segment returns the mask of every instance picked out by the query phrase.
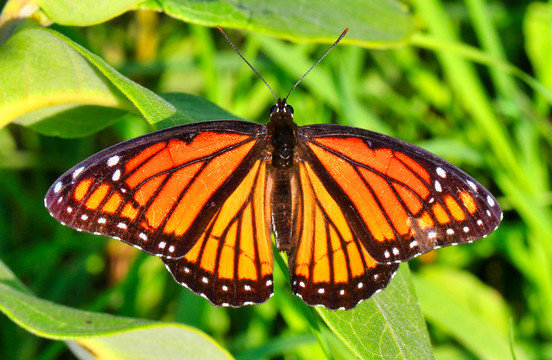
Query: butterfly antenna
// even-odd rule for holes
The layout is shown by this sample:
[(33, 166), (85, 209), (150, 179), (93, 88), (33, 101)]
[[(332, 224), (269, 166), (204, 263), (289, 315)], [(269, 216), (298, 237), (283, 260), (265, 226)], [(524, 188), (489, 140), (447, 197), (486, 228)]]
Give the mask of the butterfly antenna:
[(239, 51), (219, 25), (217, 25), (218, 30), (220, 31), (226, 40), (232, 47), (243, 60), (254, 72), (265, 84), (269, 89), (273, 95), (276, 100), (278, 100), (278, 98), (271, 87), (269, 85), (265, 80), (256, 70), (244, 57)]
[(320, 58), (315, 64), (311, 66), (307, 72), (299, 79), (291, 89), (285, 98), (286, 102), (292, 92), (296, 87), (311, 70), (318, 65), (327, 54), (339, 43), (349, 30), (349, 28), (346, 28), (339, 37), (329, 48)]

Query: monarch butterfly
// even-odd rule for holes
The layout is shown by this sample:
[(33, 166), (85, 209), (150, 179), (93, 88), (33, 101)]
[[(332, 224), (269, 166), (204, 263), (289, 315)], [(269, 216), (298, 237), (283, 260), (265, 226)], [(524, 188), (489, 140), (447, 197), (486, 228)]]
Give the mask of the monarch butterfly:
[[(480, 184), (457, 167), (420, 148), (397, 139), (358, 128), (335, 125), (310, 125), (298, 127), (293, 121), (294, 109), (286, 103), (291, 91), (271, 108), (268, 125), (232, 120), (208, 121), (179, 126), (155, 132), (115, 145), (92, 156), (69, 170), (52, 185), (45, 198), (45, 204), (51, 215), (65, 225), (84, 231), (113, 237), (161, 258), (176, 281), (219, 306), (239, 306), (263, 302), (273, 295), (271, 233), (275, 235), (276, 249), (287, 253), (292, 291), (310, 305), (320, 305), (330, 309), (349, 309), (386, 287), (401, 262), (440, 247), (473, 241), (494, 231), (501, 220), (502, 212), (495, 198)], [(342, 39), (347, 28), (315, 65)]]

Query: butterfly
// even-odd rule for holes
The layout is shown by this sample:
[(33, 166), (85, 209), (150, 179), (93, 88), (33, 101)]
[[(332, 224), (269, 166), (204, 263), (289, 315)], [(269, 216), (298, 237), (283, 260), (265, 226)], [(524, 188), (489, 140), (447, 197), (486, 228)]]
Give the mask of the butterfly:
[(115, 145), (92, 156), (69, 170), (56, 181), (46, 194), (45, 204), (51, 215), (63, 224), (79, 230), (115, 238), (161, 258), (176, 281), (218, 306), (239, 306), (264, 302), (273, 295), (273, 270), (272, 233), (278, 250), (287, 254), (292, 291), (306, 303), (333, 309), (349, 309), (386, 287), (401, 262), (440, 247), (470, 242), (486, 236), (496, 229), (502, 217), (500, 206), (488, 190), (460, 169), (423, 149), (394, 138), (362, 129), (331, 124), (298, 126), (293, 121), (294, 109), (281, 97), (270, 110), (270, 119), (266, 125), (236, 120), (203, 121), (162, 130)]

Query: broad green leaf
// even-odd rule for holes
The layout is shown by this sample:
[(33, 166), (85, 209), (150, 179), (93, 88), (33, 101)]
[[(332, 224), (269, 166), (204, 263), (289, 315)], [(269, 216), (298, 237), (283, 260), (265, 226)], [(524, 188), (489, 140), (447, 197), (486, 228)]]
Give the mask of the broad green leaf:
[[(98, 131), (98, 125), (100, 121), (103, 127), (108, 126), (129, 113), (118, 109), (95, 106), (67, 106), (65, 111), (61, 106), (45, 108), (35, 111), (33, 115), (40, 113), (41, 120), (36, 122), (36, 117), (25, 115), (18, 119), (16, 123), (28, 126), (34, 130), (45, 135), (64, 137), (76, 137), (88, 135)], [(159, 95), (176, 108), (175, 115), (154, 125), (156, 129), (160, 129), (198, 121), (228, 119), (244, 120), (219, 107), (202, 97), (184, 93), (168, 93)]]
[(331, 311), (317, 307), (317, 310), (333, 332), (361, 359), (387, 358), (392, 359), (428, 359), (433, 358), (432, 350), (425, 322), (418, 304), (407, 263), (401, 265), (399, 270), (386, 289), (349, 311)]
[(137, 359), (228, 359), (232, 357), (206, 335), (195, 329), (178, 324), (160, 323), (138, 319), (126, 318), (77, 310), (37, 298), (28, 291), (2, 262), (0, 262), (0, 310), (20, 326), (41, 337), (60, 340), (71, 340), (79, 344), (96, 358)]
[[(21, 31), (8, 40), (0, 49), (0, 126), (4, 126), (11, 121), (23, 116), (22, 123), (28, 125), (44, 120), (49, 120), (52, 126), (43, 125), (40, 129), (44, 133), (55, 132), (61, 136), (72, 137), (81, 136), (102, 128), (110, 124), (124, 112), (132, 111), (140, 114), (153, 124), (174, 116), (182, 117), (173, 106), (154, 93), (124, 77), (101, 59), (64, 36), (54, 31), (40, 28), (32, 28)], [(87, 106), (100, 106), (121, 110), (102, 113), (103, 117), (93, 118)], [(72, 120), (67, 128), (59, 127), (54, 118), (56, 113), (67, 120), (67, 110), (71, 113)]]
[(162, 11), (171, 16), (184, 21), (210, 26), (218, 25), (260, 32), (292, 40), (333, 42), (347, 26), (351, 30), (343, 42), (356, 43), (365, 46), (388, 46), (405, 42), (413, 29), (413, 24), (405, 5), (395, 0), (356, 0), (345, 2), (338, 0), (323, 1), (303, 0), (252, 0), (226, 1), (220, 0), (208, 1), (150, 0), (138, 6)]
[(24, 115), (14, 121), (15, 123), (26, 126), (42, 134), (50, 136), (57, 136), (65, 138), (72, 138), (86, 136), (94, 133), (101, 129), (110, 125), (128, 113), (126, 111), (115, 108), (89, 105), (78, 105), (68, 104), (62, 105), (45, 107)]
[(102, 1), (94, 0), (81, 0), (77, 1), (67, 0), (37, 0), (40, 7), (52, 21), (62, 25), (79, 26), (87, 26), (100, 23), (122, 14), (131, 8), (142, 0), (120, 0), (114, 1), (106, 0)]
[[(472, 352), (477, 358), (486, 359), (511, 359), (508, 334), (509, 313), (506, 304), (496, 291), (481, 283), (478, 279), (467, 273), (450, 268), (440, 267), (434, 267), (430, 269), (425, 269), (413, 279), (419, 296), (420, 305), (424, 314), (430, 322), (454, 338)], [(518, 359), (526, 359), (522, 352), (515, 351)]]
[(159, 95), (172, 105), (177, 109), (177, 114), (165, 120), (155, 124), (157, 129), (180, 125), (194, 121), (219, 120), (244, 120), (228, 112), (202, 97), (184, 93), (168, 93)]
[(129, 110), (132, 106), (125, 97), (103, 77), (99, 70), (90, 65), (88, 61), (69, 46), (66, 42), (46, 31), (37, 28), (22, 31), (11, 38), (0, 48), (0, 127), (19, 117), (26, 114), (28, 123), (34, 122), (31, 112), (56, 105), (93, 104)]

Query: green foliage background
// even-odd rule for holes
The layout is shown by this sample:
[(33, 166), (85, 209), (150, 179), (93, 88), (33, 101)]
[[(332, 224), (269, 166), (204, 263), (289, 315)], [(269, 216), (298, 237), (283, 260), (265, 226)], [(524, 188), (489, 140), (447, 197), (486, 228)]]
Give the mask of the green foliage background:
[[(0, 127), (0, 165), (0, 262), (0, 301), (0, 354), (1, 359), (70, 359), (87, 349), (101, 358), (152, 358), (213, 357), (309, 359), (314, 358), (349, 358), (526, 359), (552, 359), (552, 193), (550, 188), (552, 131), (550, 112), (552, 94), (552, 2), (471, 0), (441, 0), (321, 2), (253, 1), (228, 2), (140, 1), (97, 2), (97, 6), (83, 5), (83, 16), (71, 1), (9, 1), (0, 18)], [(389, 287), (353, 312), (312, 311), (291, 295), (281, 266), (275, 269), (276, 295), (264, 305), (232, 309), (217, 308), (173, 282), (159, 260), (116, 241), (70, 230), (50, 218), (41, 201), (51, 183), (68, 168), (105, 147), (161, 127), (214, 118), (241, 118), (264, 122), (275, 99), (213, 28), (219, 23), (278, 94), (284, 95), (345, 27), (352, 28), (347, 37), (296, 89), (290, 98), (299, 124), (335, 122), (382, 132), (422, 146), (466, 170), (497, 196), (506, 216), (496, 233), (473, 244), (441, 249), (410, 262), (412, 276), (405, 265)], [(430, 349), (420, 313), (425, 317), (431, 341)]]

